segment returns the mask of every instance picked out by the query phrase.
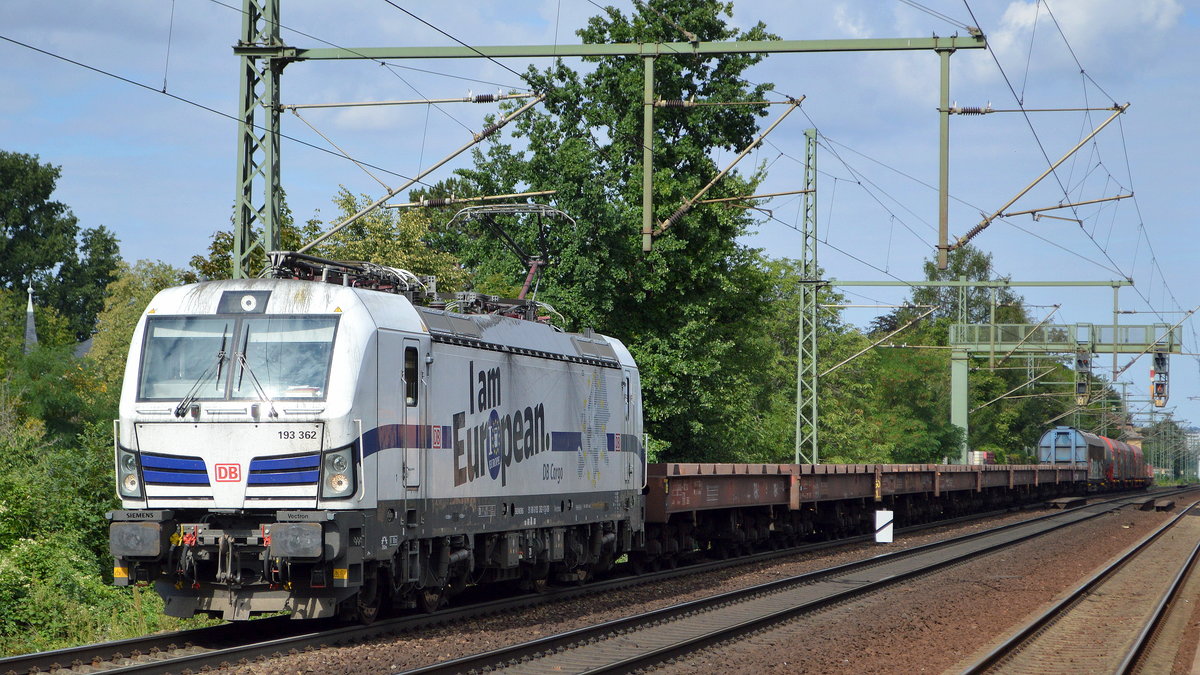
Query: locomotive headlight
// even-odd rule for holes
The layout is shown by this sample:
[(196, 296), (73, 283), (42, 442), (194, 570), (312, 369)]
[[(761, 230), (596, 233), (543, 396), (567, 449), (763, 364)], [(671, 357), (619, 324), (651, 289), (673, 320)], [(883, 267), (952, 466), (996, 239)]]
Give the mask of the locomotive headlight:
[(117, 454), (117, 474), (118, 492), (122, 497), (140, 500), (143, 496), (141, 481), (139, 474), (139, 462), (136, 454), (119, 447)]
[(346, 492), (351, 484), (346, 474), (338, 474), (332, 474), (327, 481), (327, 485), (330, 492), (337, 494), (342, 494)]
[(345, 455), (340, 453), (336, 453), (329, 456), (329, 465), (332, 470), (339, 473), (344, 472), (348, 465)]
[(355, 491), (353, 448), (346, 448), (332, 452), (326, 454), (323, 465), (321, 497), (334, 499), (350, 497)]

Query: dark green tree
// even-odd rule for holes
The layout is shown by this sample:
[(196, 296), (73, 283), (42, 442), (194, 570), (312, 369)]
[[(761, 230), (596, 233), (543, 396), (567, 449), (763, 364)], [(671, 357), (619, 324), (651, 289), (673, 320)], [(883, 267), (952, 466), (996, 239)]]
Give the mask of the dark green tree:
[(65, 204), (50, 200), (61, 172), (59, 167), (39, 163), (38, 156), (0, 151), (0, 288), (22, 290), (32, 282), (38, 304), (53, 307), (68, 320), (77, 341), (86, 340), (93, 331), (97, 314), (102, 306), (105, 288), (114, 278), (120, 258), (117, 240), (111, 231), (102, 226), (79, 231), (77, 220)]
[(78, 252), (67, 257), (60, 266), (53, 282), (45, 288), (43, 300), (60, 311), (70, 321), (70, 327), (79, 342), (88, 339), (95, 330), (96, 318), (103, 307), (106, 287), (116, 279), (121, 263), (118, 242), (113, 233), (103, 226), (83, 230), (80, 234)]
[(52, 269), (74, 255), (77, 220), (64, 203), (50, 200), (61, 171), (58, 167), (40, 163), (36, 155), (0, 151), (0, 287), (11, 289), (24, 288), (31, 278), (44, 283)]
[[(193, 269), (183, 274), (183, 283), (193, 283), (201, 280), (232, 279), (232, 253), (234, 241), (232, 221), (230, 229), (217, 231), (212, 234), (207, 255), (194, 254), (188, 264)], [(283, 195), (281, 202), (279, 230), (280, 238), (280, 245), (283, 250), (295, 250), (322, 231), (321, 222), (314, 217), (301, 226), (296, 226), (293, 215)], [(251, 260), (250, 276), (257, 276), (266, 266), (267, 262), (266, 256)], [(261, 229), (254, 232), (254, 236), (261, 236)]]
[[(978, 287), (967, 287), (964, 292), (957, 287), (920, 287), (913, 290), (911, 301), (915, 305), (938, 306), (931, 317), (936, 319), (945, 318), (957, 322), (964, 312), (967, 323), (989, 323), (994, 304), (997, 323), (1023, 323), (1026, 318), (1019, 297), (1008, 288), (993, 289)], [(924, 262), (925, 280), (934, 281), (956, 281), (962, 279), (969, 281), (988, 281), (1011, 278), (995, 275), (992, 264), (992, 256), (972, 246), (964, 246), (948, 253), (948, 268), (940, 271), (933, 259)]]

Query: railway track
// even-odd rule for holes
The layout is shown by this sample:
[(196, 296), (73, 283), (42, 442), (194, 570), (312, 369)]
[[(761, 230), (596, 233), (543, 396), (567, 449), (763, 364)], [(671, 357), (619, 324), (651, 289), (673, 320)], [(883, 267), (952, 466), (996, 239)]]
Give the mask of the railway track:
[[(177, 673), (240, 664), (259, 658), (286, 654), (324, 646), (349, 644), (421, 630), (430, 626), (517, 610), (532, 606), (700, 573), (873, 540), (873, 535), (861, 536), (761, 553), (730, 560), (703, 562), (672, 570), (595, 582), (581, 587), (551, 588), (547, 592), (480, 602), (431, 614), (386, 619), (369, 626), (348, 626), (330, 621), (296, 622), (283, 618), (262, 619), (249, 623), (227, 624), (206, 628), (0, 659), (0, 675), (61, 671), (97, 673)], [(993, 514), (981, 514), (902, 528), (898, 532), (914, 532), (983, 518)], [(1029, 523), (1060, 516), (1056, 513), (1024, 522)]]
[(894, 553), (670, 607), (410, 671), (409, 675), (426, 675), (471, 672), (499, 669), (516, 675), (538, 673), (605, 673), (628, 672), (654, 665), (855, 598), (904, 580), (919, 576), (1145, 500), (1145, 497), (1113, 500)]
[[(1200, 583), (1186, 583), (1200, 553), (1200, 512), (1197, 501), (1121, 555), (963, 671), (968, 674), (991, 673), (1135, 673), (1144, 665), (1146, 672), (1169, 672), (1180, 653), (1183, 628), (1194, 611), (1194, 601), (1200, 592)], [(1177, 603), (1181, 597), (1189, 597), (1193, 602)], [(1167, 620), (1178, 613), (1174, 621)]]

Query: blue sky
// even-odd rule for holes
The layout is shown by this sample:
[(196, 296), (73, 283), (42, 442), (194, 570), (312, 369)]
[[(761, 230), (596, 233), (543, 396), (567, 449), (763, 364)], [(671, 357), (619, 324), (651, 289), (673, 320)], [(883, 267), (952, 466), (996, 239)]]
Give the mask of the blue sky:
[[(1130, 109), (1059, 170), (1008, 210), (1022, 210), (1134, 191), (1136, 198), (1056, 213), (1082, 222), (1017, 217), (996, 222), (973, 242), (993, 255), (996, 271), (1019, 280), (1106, 280), (1132, 276), (1137, 288), (1121, 291), (1121, 310), (1159, 313), (1121, 315), (1125, 323), (1173, 322), (1200, 303), (1200, 286), (1195, 282), (1196, 226), (1191, 204), (1200, 170), (1195, 107), (1200, 100), (1200, 7), (1195, 0), (928, 0), (920, 4), (946, 16), (948, 21), (899, 0), (744, 0), (736, 3), (733, 22), (742, 27), (761, 21), (784, 39), (945, 36), (978, 23), (993, 49), (956, 52), (951, 60), (952, 100), (966, 106), (1018, 107), (1013, 89), (1027, 108), (1103, 107), (1130, 102)], [(63, 168), (57, 198), (69, 205), (84, 226), (104, 225), (117, 233), (126, 259), (160, 259), (179, 266), (205, 248), (213, 231), (228, 228), (235, 187), (235, 124), (230, 119), (0, 40), (0, 149), (30, 153)], [(746, 75), (755, 82), (772, 82), (776, 92), (808, 99), (748, 160), (771, 167), (763, 192), (801, 188), (804, 128), (821, 130), (819, 195), (820, 263), (837, 279), (917, 279), (936, 242), (937, 200), (929, 185), (937, 183), (937, 57), (931, 53), (773, 55)], [(231, 48), (240, 30), (239, 0), (5, 1), (0, 7), (0, 34), (230, 114), (235, 112), (239, 74)], [(951, 119), (951, 235), (960, 235), (1013, 196), (1107, 116), (1103, 111), (956, 116)], [(465, 142), (491, 107), (458, 105), (311, 110), (304, 117), (354, 156), (410, 176)], [(293, 63), (283, 74), (284, 103), (455, 97), (523, 85), (511, 72), (491, 61), (405, 63), (437, 74), (365, 63)], [(420, 3), (395, 2), (468, 44), (577, 44), (575, 30), (604, 3), (585, 0), (529, 0)], [(327, 2), (283, 0), (284, 39), (294, 46), (429, 46), (455, 44), (382, 0)], [(346, 161), (286, 140), (282, 147), (283, 183), (296, 218), (332, 217), (330, 200), (340, 185), (377, 197), (384, 189)], [(1052, 322), (1112, 322), (1111, 289), (1022, 289), (1038, 319), (1059, 305)], [(765, 204), (778, 220), (764, 219), (748, 242), (779, 258), (799, 256), (799, 201), (792, 196)], [(1198, 359), (1173, 358), (1171, 403), (1179, 416), (1200, 423)], [(852, 289), (855, 304), (886, 304), (902, 300), (902, 289)], [(1122, 376), (1139, 399), (1147, 392), (1149, 362), (1144, 358)], [(283, 132), (322, 146), (325, 141), (287, 114)], [(846, 318), (863, 326), (880, 310), (856, 310)], [(1198, 352), (1192, 318), (1185, 326), (1189, 352)], [(633, 0), (617, 0), (615, 6), (628, 13)], [(1095, 360), (1111, 370), (1110, 355)], [(504, 63), (521, 72), (526, 62)]]

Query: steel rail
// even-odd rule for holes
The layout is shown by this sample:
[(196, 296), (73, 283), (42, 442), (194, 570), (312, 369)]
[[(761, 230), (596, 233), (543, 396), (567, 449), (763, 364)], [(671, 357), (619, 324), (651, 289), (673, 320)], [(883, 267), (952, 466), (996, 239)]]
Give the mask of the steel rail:
[[(1052, 606), (975, 662), (962, 671), (964, 675), (976, 675), (987, 672), (999, 665), (1027, 644), (1042, 631), (1060, 619), (1081, 600), (1106, 581), (1135, 557), (1144, 551), (1200, 503), (1196, 501), (1153, 532), (1119, 558), (1097, 572)], [(1136, 646), (1142, 645), (1146, 631)], [(1124, 664), (1131, 660), (1127, 654)], [(1186, 568), (1192, 563), (1190, 559)], [(1117, 672), (1127, 672), (1123, 669)]]
[[(77, 664), (91, 665), (94, 672), (117, 673), (179, 672), (186, 668), (197, 670), (207, 665), (215, 667), (222, 662), (233, 663), (258, 656), (333, 643), (359, 641), (379, 636), (411, 632), (433, 624), (441, 624), (504, 612), (686, 576), (873, 541), (875, 535), (867, 534), (824, 542), (805, 544), (728, 559), (688, 564), (675, 569), (598, 581), (578, 587), (552, 588), (545, 592), (482, 602), (423, 615), (413, 615), (382, 620), (369, 626), (336, 624), (331, 620), (293, 621), (285, 617), (267, 618), (95, 644), (0, 658), (0, 673), (27, 673), (51, 671)], [(910, 533), (984, 519), (1013, 511), (1009, 508), (897, 528), (896, 533)], [(976, 536), (1061, 515), (1057, 512), (967, 536)], [(152, 663), (98, 665), (103, 662), (147, 657), (159, 659)], [(185, 655), (186, 664), (166, 656), (164, 652), (205, 650)], [(257, 645), (244, 644), (248, 627), (253, 627)], [(1178, 491), (1153, 493), (1160, 496)]]
[[(801, 603), (753, 619), (732, 624), (643, 653), (624, 657), (616, 661), (584, 670), (562, 671), (593, 673), (632, 672), (740, 635), (767, 627), (809, 612), (872, 592), (881, 588), (1075, 524), (1143, 500), (1144, 496), (1120, 498), (891, 553), (733, 591), (550, 636), (404, 672), (408, 675), (427, 675), (483, 671), (490, 668), (509, 668), (520, 662), (545, 658), (561, 658), (564, 650), (577, 646), (597, 643), (649, 627), (661, 632), (663, 624), (690, 615), (711, 611), (866, 569), (885, 565), (986, 537), (1060, 518), (1065, 522), (1010, 539), (990, 544), (964, 554), (950, 556), (934, 563), (904, 572), (889, 573), (855, 588), (844, 588), (813, 601)], [(1079, 512), (1099, 506), (1090, 515)]]
[(1184, 584), (1200, 559), (1200, 542), (1198, 542), (1185, 562), (1177, 573), (1170, 586), (1163, 594), (1155, 608), (1150, 619), (1135, 640), (1134, 644), (1118, 668), (1118, 673), (1124, 674), (1137, 672), (1143, 659), (1150, 651), (1166, 619), (1179, 596)]

